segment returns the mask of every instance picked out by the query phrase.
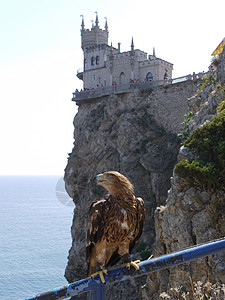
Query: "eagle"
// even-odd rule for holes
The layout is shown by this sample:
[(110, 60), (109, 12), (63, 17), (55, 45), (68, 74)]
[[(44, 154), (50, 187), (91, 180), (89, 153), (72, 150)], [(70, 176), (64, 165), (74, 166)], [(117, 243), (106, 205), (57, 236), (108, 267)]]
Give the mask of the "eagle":
[(92, 202), (89, 210), (86, 229), (86, 258), (88, 265), (88, 276), (94, 277), (99, 275), (102, 282), (105, 283), (104, 274), (108, 274), (106, 268), (115, 264), (121, 259), (124, 264), (129, 270), (132, 265), (136, 270), (140, 267), (136, 264), (141, 261), (131, 261), (130, 253), (133, 248), (140, 237), (142, 233), (145, 219), (145, 212), (144, 201), (140, 198), (136, 198), (134, 194), (134, 188), (130, 181), (123, 175), (116, 171), (107, 171), (102, 174), (98, 174), (95, 178), (96, 184), (105, 188), (109, 192), (103, 199)]

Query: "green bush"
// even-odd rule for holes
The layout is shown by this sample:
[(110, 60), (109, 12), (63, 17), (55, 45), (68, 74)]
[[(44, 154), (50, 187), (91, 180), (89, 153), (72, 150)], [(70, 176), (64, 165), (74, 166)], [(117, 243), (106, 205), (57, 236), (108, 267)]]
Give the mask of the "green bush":
[(221, 109), (223, 110), (217, 115), (209, 122), (195, 130), (192, 134), (184, 143), (185, 146), (193, 150), (198, 153), (199, 157), (198, 159), (191, 160), (185, 159), (179, 162), (175, 167), (175, 171), (178, 175), (187, 180), (188, 184), (192, 186), (211, 187), (218, 187), (224, 185), (225, 179), (225, 109)]
[(192, 160), (184, 159), (176, 165), (175, 169), (175, 173), (176, 173), (183, 178), (185, 178), (191, 187), (192, 186), (196, 185), (202, 187), (211, 185), (212, 184), (216, 183), (218, 175), (218, 172), (214, 164), (209, 162), (206, 162), (202, 160)]
[(211, 161), (215, 161), (216, 163), (220, 163), (219, 155), (224, 154), (224, 147), (223, 147), (225, 139), (225, 110), (223, 110), (217, 115), (209, 122), (195, 130), (191, 136), (185, 141), (184, 145), (191, 149), (195, 150), (207, 160)]
[(212, 84), (216, 81), (216, 75), (212, 73), (209, 73), (207, 74), (203, 77), (201, 79), (199, 84), (198, 85), (198, 91), (196, 92), (201, 92), (203, 89)]

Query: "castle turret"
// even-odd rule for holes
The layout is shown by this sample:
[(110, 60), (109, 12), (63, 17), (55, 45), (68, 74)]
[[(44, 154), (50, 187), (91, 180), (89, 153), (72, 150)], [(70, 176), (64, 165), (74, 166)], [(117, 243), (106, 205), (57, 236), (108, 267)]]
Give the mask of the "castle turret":
[(82, 16), (81, 33), (81, 48), (84, 50), (86, 48), (94, 46), (103, 45), (108, 45), (108, 29), (107, 20), (106, 23), (105, 28), (103, 31), (99, 26), (98, 15), (96, 11), (96, 17), (95, 26), (93, 22), (91, 30), (87, 29), (84, 28), (84, 21)]

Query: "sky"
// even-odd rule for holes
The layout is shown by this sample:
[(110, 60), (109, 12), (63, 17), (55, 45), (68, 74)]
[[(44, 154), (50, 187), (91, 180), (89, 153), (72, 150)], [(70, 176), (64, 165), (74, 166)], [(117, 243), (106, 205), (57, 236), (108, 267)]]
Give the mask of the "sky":
[(73, 119), (78, 109), (75, 103), (71, 101), (73, 90), (82, 88), (82, 83), (76, 76), (77, 70), (82, 67), (83, 55), (81, 48), (80, 30), (81, 26), (81, 15), (84, 15), (85, 29), (91, 28), (91, 20), (95, 20), (95, 12), (98, 12), (100, 28), (104, 28), (106, 16), (109, 28), (109, 43), (116, 47), (119, 41), (121, 45), (121, 51), (129, 51), (133, 36), (135, 49), (139, 49), (151, 54), (154, 46), (156, 56), (174, 64), (173, 78), (186, 75), (195, 72), (207, 71), (211, 58), (211, 54), (225, 36), (224, 15), (225, 4), (224, 0), (212, 1), (205, 0), (185, 1), (172, 0), (168, 1), (160, 0), (154, 1), (148, 0), (116, 0), (112, 1), (102, 0), (88, 0), (84, 1), (70, 0), (0, 0), (0, 139), (0, 175), (63, 175), (67, 162), (68, 155), (72, 150), (74, 141), (73, 136)]

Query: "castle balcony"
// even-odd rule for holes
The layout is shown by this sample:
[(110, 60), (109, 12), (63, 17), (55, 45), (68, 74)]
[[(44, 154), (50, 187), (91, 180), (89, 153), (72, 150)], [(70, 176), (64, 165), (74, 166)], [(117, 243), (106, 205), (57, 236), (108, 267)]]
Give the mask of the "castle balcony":
[(75, 101), (77, 105), (87, 102), (113, 94), (117, 94), (117, 95), (126, 93), (130, 93), (144, 91), (149, 91), (159, 86), (165, 86), (177, 84), (187, 81), (197, 81), (205, 75), (208, 73), (199, 73), (194, 75), (191, 75), (191, 74), (177, 78), (170, 79), (166, 80), (148, 81), (150, 82), (140, 83), (131, 83), (120, 85), (107, 86), (103, 87), (99, 87), (94, 89), (90, 89), (78, 91), (74, 92), (73, 95), (72, 101)]
[(80, 67), (77, 71), (77, 75), (76, 76), (81, 80), (83, 80), (83, 69), (81, 68)]
[[(120, 94), (129, 93), (137, 91), (139, 91), (142, 89), (151, 89), (154, 87), (159, 85), (159, 82), (152, 82), (154, 81), (141, 84), (143, 83), (130, 83), (122, 85), (115, 85), (111, 86), (99, 87), (95, 89), (91, 89), (79, 91), (74, 92), (73, 95), (72, 101), (75, 101), (77, 105), (82, 104), (80, 103), (88, 102), (91, 100), (97, 99), (102, 97), (112, 95), (110, 94), (115, 94), (119, 95)], [(161, 84), (163, 84), (163, 80)]]

